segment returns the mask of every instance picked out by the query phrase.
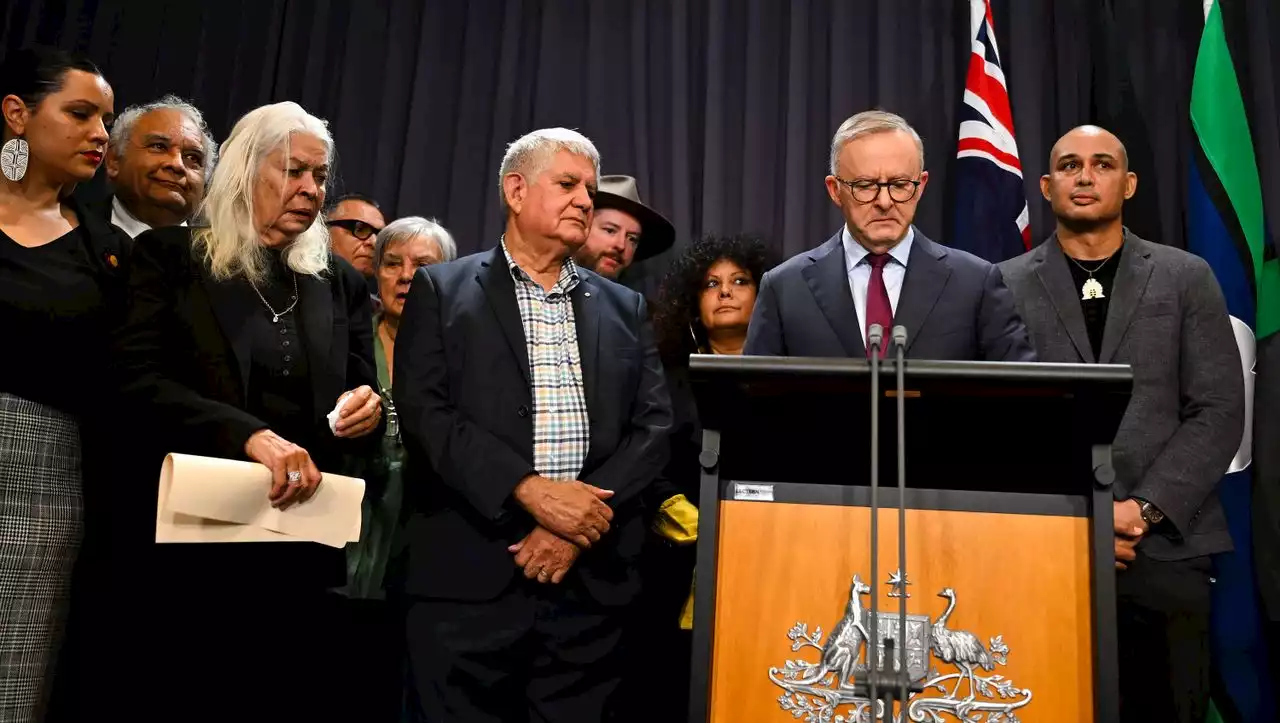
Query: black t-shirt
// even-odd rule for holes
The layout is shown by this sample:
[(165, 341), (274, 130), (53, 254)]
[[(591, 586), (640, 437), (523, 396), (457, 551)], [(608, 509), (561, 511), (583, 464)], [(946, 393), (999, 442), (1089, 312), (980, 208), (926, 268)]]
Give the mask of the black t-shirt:
[[(1098, 260), (1080, 261), (1068, 256), (1068, 264), (1071, 270), (1076, 292), (1080, 295), (1080, 301), (1086, 327), (1095, 359), (1100, 353), (1116, 271), (1120, 265), (1124, 250), (1123, 246), (1104, 262)], [(1097, 298), (1084, 298), (1083, 288), (1090, 276), (1089, 270), (1093, 272), (1092, 277), (1102, 286), (1102, 295)]]
[(0, 391), (76, 414), (86, 407), (86, 392), (105, 382), (109, 334), (102, 272), (89, 254), (84, 225), (50, 242), (36, 247), (24, 247), (0, 231), (0, 323), (6, 348), (0, 354)]

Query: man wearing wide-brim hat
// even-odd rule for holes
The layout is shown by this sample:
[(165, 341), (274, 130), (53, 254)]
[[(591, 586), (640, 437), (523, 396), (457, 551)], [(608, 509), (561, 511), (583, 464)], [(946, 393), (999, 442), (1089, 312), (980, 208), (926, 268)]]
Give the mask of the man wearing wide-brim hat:
[(575, 262), (607, 278), (616, 280), (623, 271), (633, 263), (656, 255), (670, 248), (674, 241), (674, 228), (667, 219), (640, 201), (636, 181), (633, 177), (624, 175), (605, 175), (600, 178), (594, 201), (594, 211), (592, 227), (585, 243), (575, 255)]

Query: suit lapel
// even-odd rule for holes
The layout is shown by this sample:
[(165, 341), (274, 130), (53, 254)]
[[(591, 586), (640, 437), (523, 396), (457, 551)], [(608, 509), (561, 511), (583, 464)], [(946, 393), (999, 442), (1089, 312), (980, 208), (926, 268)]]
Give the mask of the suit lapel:
[(330, 282), (313, 276), (298, 274), (299, 297), (296, 318), (303, 336), (311, 378), (316, 412), (326, 415), (337, 401), (335, 394), (342, 394), (342, 381), (333, 381), (328, 377), (336, 370), (345, 370), (345, 364), (335, 365), (329, 358), (332, 348), (334, 333), (334, 285)]
[(866, 356), (861, 327), (850, 289), (845, 257), (840, 232), (828, 242), (830, 246), (827, 253), (801, 272), (816, 301), (849, 357), (858, 358)]
[(526, 339), (515, 293), (514, 281), (500, 244), (494, 251), (490, 259), (482, 263), (476, 279), (486, 295), (490, 307), (496, 318), (508, 345), (516, 360), (526, 383), (532, 387)]
[(250, 315), (256, 311), (252, 290), (236, 288), (241, 282), (237, 280), (218, 281), (209, 276), (208, 272), (201, 263), (201, 282), (209, 298), (212, 309), (224, 336), (228, 340), (239, 374), (239, 383), (241, 388), (242, 402), (247, 403), (251, 340), (248, 332)]
[(948, 251), (934, 243), (917, 230), (910, 251), (907, 268), (892, 324), (904, 326), (908, 333), (908, 342), (905, 352), (909, 352), (942, 293), (951, 273), (951, 269), (944, 261)]
[(584, 387), (590, 420), (601, 419), (601, 414), (597, 408), (601, 396), (597, 393), (600, 374), (599, 344), (600, 326), (599, 290), (594, 284), (584, 278), (571, 293)]
[(1109, 305), (1099, 362), (1110, 363), (1127, 331), (1139, 306), (1154, 267), (1149, 261), (1150, 251), (1142, 240), (1134, 236), (1126, 230), (1123, 250)]
[(1075, 288), (1068, 262), (1054, 233), (1039, 248), (1039, 256), (1035, 265), (1035, 273), (1045, 288), (1059, 318), (1081, 358), (1089, 364), (1096, 361), (1085, 323), (1080, 304), (1081, 299)]

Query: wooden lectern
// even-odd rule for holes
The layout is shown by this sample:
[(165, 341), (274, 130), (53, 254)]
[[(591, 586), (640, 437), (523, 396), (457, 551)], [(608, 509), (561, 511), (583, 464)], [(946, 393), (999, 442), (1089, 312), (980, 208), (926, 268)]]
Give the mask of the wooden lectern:
[[(894, 365), (886, 362), (881, 371), (878, 580), (870, 580), (870, 368), (865, 360), (694, 355), (690, 374), (704, 427), (690, 721), (716, 723), (871, 721), (865, 681), (872, 646), (893, 667), (882, 640), (901, 650), (917, 693), (909, 697), (908, 721), (1108, 721), (1118, 719), (1111, 445), (1128, 402), (1133, 378), (1129, 366), (908, 361), (905, 368), (906, 581), (898, 573), (897, 411)], [(879, 636), (869, 634), (872, 583), (876, 583)], [(901, 595), (908, 596), (905, 643), (897, 613)]]

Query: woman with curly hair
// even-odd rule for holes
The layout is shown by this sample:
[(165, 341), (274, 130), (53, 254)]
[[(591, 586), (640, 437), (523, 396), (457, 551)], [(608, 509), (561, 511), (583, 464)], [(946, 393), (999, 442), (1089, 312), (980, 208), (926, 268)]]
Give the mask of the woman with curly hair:
[(711, 235), (692, 243), (672, 264), (661, 285), (656, 305), (654, 327), (672, 398), (675, 421), (671, 442), (670, 484), (696, 504), (698, 490), (699, 470), (696, 460), (700, 450), (701, 430), (687, 372), (690, 354), (742, 354), (760, 280), (769, 265), (769, 249), (761, 238), (744, 235), (725, 236)]
[[(672, 400), (674, 423), (670, 439), (671, 459), (664, 478), (654, 482), (648, 493), (651, 504), (657, 507), (652, 527), (655, 533), (643, 556), (644, 599), (637, 608), (644, 611), (636, 635), (640, 647), (634, 660), (638, 668), (632, 677), (640, 690), (635, 702), (636, 710), (659, 705), (653, 696), (643, 694), (662, 684), (655, 676), (687, 679), (691, 645), (689, 630), (692, 624), (690, 585), (694, 559), (692, 544), (696, 539), (701, 427), (688, 377), (689, 354), (742, 354), (760, 280), (768, 266), (769, 251), (764, 241), (755, 237), (710, 235), (693, 243), (673, 262), (662, 283), (655, 306), (654, 326)], [(676, 686), (677, 700), (661, 697), (661, 710), (684, 710), (687, 688)], [(658, 716), (657, 707), (640, 715), (637, 720)]]
[(674, 261), (660, 287), (654, 322), (658, 345), (669, 374), (675, 370), (687, 368), (689, 354), (741, 354), (760, 279), (767, 269), (769, 252), (763, 240), (747, 235), (723, 236), (711, 235), (697, 241)]

